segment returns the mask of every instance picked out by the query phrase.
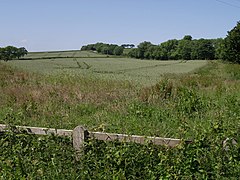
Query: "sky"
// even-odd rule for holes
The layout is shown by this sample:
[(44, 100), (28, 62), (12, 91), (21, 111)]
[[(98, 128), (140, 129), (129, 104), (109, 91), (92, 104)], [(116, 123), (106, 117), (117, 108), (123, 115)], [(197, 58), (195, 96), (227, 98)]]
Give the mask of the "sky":
[(145, 41), (149, 41), (155, 44), (159, 44), (170, 39), (182, 39), (184, 35), (191, 35), (194, 39), (205, 38), (222, 38), (226, 37), (228, 31), (234, 27), (240, 19), (240, 0), (0, 0), (0, 47), (4, 47), (10, 45), (18, 47), (24, 47), (29, 51), (40, 51), (71, 50), (80, 49), (82, 45), (99, 42), (118, 44), (122, 44), (129, 43), (137, 45), (141, 42)]

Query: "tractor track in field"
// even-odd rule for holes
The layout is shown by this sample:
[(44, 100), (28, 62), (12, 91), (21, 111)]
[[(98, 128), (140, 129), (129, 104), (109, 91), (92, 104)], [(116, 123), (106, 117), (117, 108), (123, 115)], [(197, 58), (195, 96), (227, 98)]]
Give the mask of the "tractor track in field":
[(112, 74), (124, 74), (124, 73), (133, 71), (140, 70), (149, 69), (157, 67), (169, 66), (177, 64), (184, 63), (182, 61), (178, 62), (169, 64), (160, 64), (149, 66), (140, 67), (136, 68), (131, 68), (122, 70), (112, 71), (92, 71), (96, 73)]

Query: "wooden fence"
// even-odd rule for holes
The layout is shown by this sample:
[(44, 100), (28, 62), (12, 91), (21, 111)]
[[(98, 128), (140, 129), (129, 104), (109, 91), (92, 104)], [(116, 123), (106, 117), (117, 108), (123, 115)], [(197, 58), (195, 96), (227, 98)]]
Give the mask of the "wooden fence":
[[(148, 142), (157, 145), (162, 145), (170, 147), (174, 147), (181, 143), (183, 141), (180, 139), (167, 138), (155, 137), (150, 137), (134, 135), (119, 134), (111, 133), (97, 132), (93, 132), (89, 131), (82, 126), (78, 126), (76, 127), (72, 130), (59, 129), (47, 128), (36, 127), (20, 126), (14, 126), (15, 130), (19, 133), (22, 129), (23, 130), (29, 134), (44, 135), (48, 135), (53, 134), (59, 136), (63, 136), (72, 137), (73, 145), (74, 149), (78, 152), (82, 154), (84, 146), (84, 143), (87, 139), (92, 138), (99, 140), (106, 141), (115, 141), (117, 140), (121, 142), (132, 142), (142, 144), (144, 144)], [(0, 125), (0, 132), (5, 132), (9, 131), (9, 127), (7, 125), (1, 124)], [(191, 141), (190, 141), (186, 141), (184, 142), (191, 143)]]

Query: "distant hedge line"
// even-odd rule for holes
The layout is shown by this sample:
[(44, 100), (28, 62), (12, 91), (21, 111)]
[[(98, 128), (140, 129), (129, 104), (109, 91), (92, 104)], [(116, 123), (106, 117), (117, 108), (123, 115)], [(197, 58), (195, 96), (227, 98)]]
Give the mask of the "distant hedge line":
[(220, 39), (194, 39), (193, 41), (192, 36), (188, 35), (183, 38), (184, 39), (179, 40), (173, 39), (174, 40), (169, 40), (158, 45), (154, 45), (150, 42), (145, 41), (141, 43), (137, 46), (137, 48), (131, 50), (128, 54), (130, 57), (134, 58), (145, 59), (168, 60), (175, 60), (182, 59), (186, 60), (195, 59), (201, 60), (202, 59), (209, 59), (207, 60), (216, 59), (220, 59), (221, 57), (221, 46), (223, 39), (219, 38)]
[(167, 60), (180, 60), (178, 59), (187, 60), (193, 59), (200, 60), (206, 60), (221, 59), (236, 63), (240, 63), (240, 22), (238, 22), (236, 26), (229, 32), (226, 38), (208, 39), (194, 39), (189, 35), (184, 36), (181, 40), (173, 39), (169, 40), (158, 45), (155, 45), (150, 42), (145, 41), (141, 43), (135, 49), (133, 44), (124, 44), (120, 46), (112, 44), (106, 44), (102, 43), (90, 44), (82, 47), (81, 50), (91, 50), (99, 52), (97, 53), (116, 55), (123, 55), (123, 48), (130, 48), (130, 51), (126, 55), (132, 58), (144, 59)]
[(111, 44), (99, 43), (95, 43), (97, 44), (92, 44), (86, 45), (81, 47), (81, 50), (88, 50), (97, 51), (99, 53), (110, 55), (122, 55), (123, 53), (124, 48), (123, 46), (119, 46), (115, 44)]

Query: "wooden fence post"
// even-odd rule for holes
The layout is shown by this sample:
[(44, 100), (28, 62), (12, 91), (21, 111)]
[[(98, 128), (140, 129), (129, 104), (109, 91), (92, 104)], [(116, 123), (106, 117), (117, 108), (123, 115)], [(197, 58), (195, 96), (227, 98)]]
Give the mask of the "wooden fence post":
[(84, 153), (84, 141), (87, 139), (88, 135), (88, 131), (82, 126), (78, 126), (74, 128), (72, 138), (73, 136), (73, 146), (76, 151), (76, 155), (77, 155), (76, 159), (79, 160), (80, 158)]

